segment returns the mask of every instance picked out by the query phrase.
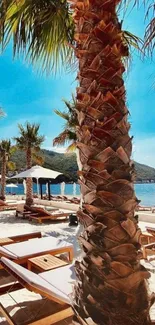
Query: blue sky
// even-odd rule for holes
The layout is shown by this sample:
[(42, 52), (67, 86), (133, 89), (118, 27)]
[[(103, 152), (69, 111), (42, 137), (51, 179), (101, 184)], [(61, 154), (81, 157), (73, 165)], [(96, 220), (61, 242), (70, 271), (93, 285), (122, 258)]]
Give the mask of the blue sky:
[[(0, 86), (0, 104), (8, 115), (0, 121), (1, 129), (0, 138), (9, 138), (18, 135), (17, 123), (26, 123), (27, 121), (40, 123), (41, 134), (45, 134), (46, 138), (43, 148), (52, 149), (52, 139), (62, 130), (63, 124), (63, 120), (54, 114), (53, 109), (63, 109), (62, 98), (70, 99), (73, 91), (75, 90), (76, 84), (75, 79), (77, 74), (73, 73), (47, 77), (37, 74), (36, 71), (19, 59), (13, 60), (12, 57), (11, 47), (10, 46), (0, 58), (0, 69), (1, 73)], [(127, 99), (128, 106), (131, 114), (130, 121), (132, 126), (130, 134), (134, 135), (133, 158), (137, 161), (155, 167), (155, 90), (152, 85), (155, 77), (155, 64), (148, 59), (142, 60), (138, 57), (137, 53), (133, 53), (133, 58), (128, 76), (126, 77)], [(142, 6), (138, 11), (135, 9), (131, 12), (126, 14), (125, 22), (123, 27), (138, 36), (143, 36), (144, 30), (144, 10)], [(58, 151), (64, 151), (60, 147)]]

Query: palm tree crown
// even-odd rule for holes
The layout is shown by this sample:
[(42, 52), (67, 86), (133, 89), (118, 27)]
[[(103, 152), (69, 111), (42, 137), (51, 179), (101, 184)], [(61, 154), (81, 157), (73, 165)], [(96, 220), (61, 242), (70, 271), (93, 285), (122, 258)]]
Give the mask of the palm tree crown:
[[(10, 163), (9, 161), (10, 158), (13, 153), (15, 152), (16, 148), (17, 147), (13, 146), (10, 139), (4, 139), (6, 140), (2, 140), (0, 143), (0, 156), (2, 159), (5, 155), (9, 164)], [(13, 162), (11, 162), (8, 167), (10, 168), (8, 169), (11, 169), (13, 168)], [(11, 164), (12, 164), (12, 168), (11, 168)]]
[(20, 149), (25, 150), (30, 147), (36, 151), (40, 151), (40, 147), (44, 140), (44, 136), (39, 136), (38, 133), (40, 126), (39, 124), (33, 124), (27, 123), (25, 127), (25, 129), (23, 125), (19, 124), (18, 126), (20, 134), (20, 136), (18, 137), (14, 137), (14, 139)]
[(10, 153), (11, 145), (11, 140), (2, 140), (0, 143), (0, 154), (2, 158), (4, 156), (2, 155), (9, 154)]
[[(24, 150), (26, 153), (26, 165), (27, 169), (31, 168), (32, 166), (32, 159), (33, 159), (38, 162), (42, 162), (42, 157), (41, 157), (36, 154), (40, 151), (40, 147), (44, 140), (44, 136), (38, 134), (40, 126), (39, 124), (31, 124), (27, 122), (25, 126), (25, 128), (23, 125), (19, 124), (18, 126), (20, 134), (20, 136), (14, 138), (19, 149)], [(30, 206), (33, 202), (33, 196), (32, 179), (27, 177), (26, 182), (26, 204)]]
[(53, 143), (54, 146), (64, 145), (67, 143), (71, 143), (68, 148), (67, 150), (74, 150), (76, 146), (76, 142), (77, 138), (76, 133), (76, 127), (78, 123), (76, 109), (76, 100), (74, 96), (72, 96), (72, 102), (66, 101), (68, 100), (63, 100), (63, 101), (65, 104), (65, 111), (55, 110), (55, 113), (59, 116), (65, 120), (65, 123), (63, 131), (58, 136), (54, 138)]

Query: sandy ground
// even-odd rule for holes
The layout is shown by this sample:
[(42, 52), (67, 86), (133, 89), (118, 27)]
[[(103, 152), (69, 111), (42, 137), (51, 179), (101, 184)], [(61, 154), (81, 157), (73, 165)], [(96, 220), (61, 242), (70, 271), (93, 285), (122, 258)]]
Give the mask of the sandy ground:
[[(68, 222), (55, 223), (51, 222), (46, 222), (46, 224), (38, 224), (30, 222), (25, 219), (17, 219), (15, 216), (15, 211), (7, 212), (0, 213), (0, 237), (8, 237), (12, 235), (38, 231), (41, 231), (43, 236), (52, 236), (60, 238), (65, 240), (73, 244), (74, 248), (75, 257), (80, 257), (81, 251), (77, 239), (81, 231), (80, 227), (69, 227)], [(45, 310), (50, 313), (55, 306), (50, 302), (38, 295), (34, 293), (30, 292), (25, 289), (21, 289), (20, 291), (0, 296), (0, 302), (2, 302), (4, 306), (8, 308), (9, 313), (16, 319), (17, 324), (24, 325), (26, 320), (36, 317), (34, 316), (39, 313), (43, 314)], [(152, 269), (151, 276), (149, 280), (149, 288), (150, 292), (155, 292), (155, 264), (152, 264)], [(8, 282), (8, 275), (3, 271), (1, 271), (0, 278), (0, 284)], [(146, 225), (153, 226), (152, 224), (144, 222), (139, 222), (139, 225), (143, 232), (145, 229)], [(60, 325), (71, 324), (71, 317), (70, 319), (57, 323)], [(151, 318), (155, 321), (155, 304), (151, 310)], [(4, 318), (0, 317), (0, 325), (8, 325)], [(150, 266), (150, 262), (149, 265), (144, 263), (146, 266)]]

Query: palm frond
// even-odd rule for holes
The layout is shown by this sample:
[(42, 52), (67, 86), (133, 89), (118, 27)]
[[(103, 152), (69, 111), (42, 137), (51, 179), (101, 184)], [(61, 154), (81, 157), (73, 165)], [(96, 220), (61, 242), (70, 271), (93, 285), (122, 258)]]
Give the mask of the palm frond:
[(8, 161), (7, 164), (7, 166), (10, 171), (14, 171), (16, 168), (16, 164), (14, 162), (10, 161)]
[(129, 54), (128, 56), (123, 58), (123, 60), (126, 70), (128, 71), (132, 57), (132, 50), (137, 50), (139, 53), (144, 55), (143, 46), (144, 48), (144, 41), (139, 37), (128, 31), (124, 30), (122, 30), (122, 38), (124, 43), (129, 49)]
[(76, 100), (73, 94), (72, 97), (72, 101), (70, 102), (64, 99), (63, 100), (63, 101), (65, 105), (65, 109), (67, 109), (67, 111), (63, 111), (63, 112), (59, 110), (55, 110), (55, 113), (66, 121), (65, 126), (64, 124), (64, 129), (58, 136), (54, 138), (53, 143), (54, 146), (58, 146), (62, 145), (63, 146), (67, 143), (71, 143), (68, 148), (69, 148), (69, 152), (71, 150), (75, 150), (75, 144), (77, 139), (76, 132), (76, 127), (78, 124), (78, 120), (76, 110)]
[(49, 73), (53, 70), (56, 71), (57, 69), (74, 61), (74, 53), (72, 47), (67, 44), (73, 44), (74, 25), (67, 1), (63, 0), (22, 0), (18, 1), (14, 0), (2, 0), (0, 6), (0, 13), (1, 17), (0, 24), (0, 39), (4, 50), (12, 38), (13, 42), (13, 49), (14, 55), (24, 54), (26, 60), (34, 64), (38, 64), (41, 68), (43, 72)]
[(144, 41), (139, 37), (128, 31), (124, 30), (122, 32), (122, 36), (123, 40), (128, 46), (140, 51), (142, 51), (142, 48), (144, 44)]
[(59, 110), (54, 110), (55, 114), (68, 121), (69, 119), (69, 114), (65, 112), (63, 112)]
[(151, 14), (152, 18), (149, 22), (146, 28), (144, 38), (145, 43), (144, 44), (144, 49), (148, 51), (148, 53), (152, 56), (154, 52), (155, 44), (155, 2), (153, 2), (148, 8), (146, 12), (146, 18), (148, 19)]
[(28, 121), (24, 126), (20, 124), (18, 126), (20, 135), (19, 136), (14, 138), (15, 142), (16, 140), (16, 146), (17, 144), (18, 148), (26, 150), (28, 146), (35, 150), (38, 151), (43, 142), (44, 142), (45, 138), (43, 135), (39, 135), (39, 132), (40, 124), (30, 124)]
[(35, 153), (34, 151), (32, 154), (32, 160), (36, 163), (40, 165), (43, 165), (44, 161), (44, 157)]
[(76, 149), (76, 141), (75, 141), (69, 145), (66, 150), (66, 152), (74, 152)]
[(53, 146), (57, 146), (64, 145), (69, 142), (71, 141), (75, 142), (73, 141), (76, 141), (77, 137), (76, 139), (76, 133), (67, 129), (65, 130), (58, 135), (58, 137), (55, 137), (53, 141)]
[(13, 155), (17, 150), (17, 146), (13, 145), (10, 150), (10, 154)]
[(14, 170), (15, 168), (15, 163), (11, 161), (10, 160), (11, 157), (15, 151), (15, 146), (12, 146), (11, 141), (10, 139), (4, 139), (6, 140), (1, 140), (0, 145), (0, 158), (3, 159), (5, 157), (7, 161), (7, 165), (10, 170)]
[[(149, 23), (148, 23), (145, 31), (144, 40), (143, 44), (141, 43), (141, 39), (140, 41), (140, 45), (142, 45), (143, 45), (142, 48), (143, 54), (146, 54), (146, 51), (152, 56), (154, 52), (155, 44), (155, 1), (142, 0), (123, 0), (120, 5), (119, 8), (119, 9), (123, 7), (126, 10), (132, 3), (132, 7), (131, 9), (135, 6), (137, 6), (138, 9), (143, 3), (145, 10), (146, 8), (146, 13), (144, 18), (145, 20), (149, 20)], [(132, 43), (133, 46), (139, 50), (139, 45), (138, 43), (137, 45), (137, 40), (134, 39)], [(151, 19), (149, 18), (152, 17)], [(138, 42), (139, 43), (139, 39)]]

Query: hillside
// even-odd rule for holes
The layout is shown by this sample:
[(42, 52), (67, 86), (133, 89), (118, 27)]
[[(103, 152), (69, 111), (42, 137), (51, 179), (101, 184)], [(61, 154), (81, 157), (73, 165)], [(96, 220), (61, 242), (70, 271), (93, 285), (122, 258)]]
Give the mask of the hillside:
[[(68, 179), (68, 181), (76, 181), (77, 179), (77, 170), (76, 155), (73, 153), (66, 154), (62, 154), (47, 150), (42, 150), (42, 154), (44, 157), (44, 162), (43, 167), (59, 171), (63, 173)], [(155, 169), (151, 167), (135, 162), (135, 166), (137, 177), (137, 181), (141, 181), (154, 180), (155, 182)], [(25, 156), (23, 152), (19, 151), (18, 151), (13, 155), (12, 159), (16, 164), (16, 168), (18, 172), (25, 169)]]

